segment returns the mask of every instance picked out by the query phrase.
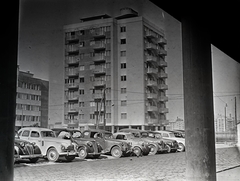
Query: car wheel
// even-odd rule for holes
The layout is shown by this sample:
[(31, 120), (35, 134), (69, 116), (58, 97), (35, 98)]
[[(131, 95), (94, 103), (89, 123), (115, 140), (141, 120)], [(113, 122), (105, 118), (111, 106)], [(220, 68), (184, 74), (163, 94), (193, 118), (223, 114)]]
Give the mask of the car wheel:
[(133, 148), (133, 152), (136, 156), (140, 156), (142, 151), (141, 148), (140, 148), (137, 146)]
[(47, 153), (47, 159), (51, 162), (56, 162), (58, 160), (59, 156), (59, 155), (56, 149), (54, 148), (50, 148)]
[(75, 158), (75, 156), (73, 155), (67, 155), (69, 156), (65, 156), (65, 159), (69, 162), (73, 161)]
[(29, 159), (31, 163), (35, 163), (40, 159), (38, 158), (31, 158)]
[(116, 146), (114, 146), (111, 150), (111, 155), (116, 158), (120, 158), (122, 156), (122, 152), (120, 147)]
[(150, 150), (149, 155), (155, 155), (157, 152), (158, 151), (156, 146), (152, 144), (149, 145)]
[(179, 145), (179, 149), (178, 147), (177, 151), (181, 152), (185, 151), (185, 146), (181, 143), (177, 144)]
[(170, 153), (171, 152), (171, 148), (167, 143), (166, 145), (167, 151), (165, 152)]
[(85, 159), (87, 156), (87, 152), (85, 147), (82, 147), (78, 148), (78, 157), (81, 159)]

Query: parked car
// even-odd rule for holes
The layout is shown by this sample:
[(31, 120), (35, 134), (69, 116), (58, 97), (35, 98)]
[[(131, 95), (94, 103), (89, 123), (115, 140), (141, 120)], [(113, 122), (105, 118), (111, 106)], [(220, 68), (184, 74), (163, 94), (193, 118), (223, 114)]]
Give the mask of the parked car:
[(91, 130), (87, 130), (83, 131), (82, 136), (84, 138), (88, 138), (86, 139), (92, 138), (99, 143), (102, 148), (102, 153), (105, 154), (109, 153), (114, 157), (118, 158), (122, 156), (122, 155), (126, 156), (131, 154), (132, 150), (130, 143), (127, 143), (113, 138), (113, 137), (112, 133), (104, 130), (96, 129), (89, 129)]
[(178, 144), (176, 140), (172, 139), (163, 138), (160, 133), (159, 133), (155, 131), (148, 131), (149, 135), (149, 137), (156, 138), (154, 139), (159, 139), (164, 140), (162, 141), (166, 144), (167, 150), (168, 153), (172, 152), (176, 152), (179, 148)]
[(113, 136), (116, 139), (129, 143), (131, 143), (132, 147), (132, 149), (133, 153), (137, 156), (144, 155), (148, 155), (150, 151), (150, 149), (148, 145), (150, 145), (145, 141), (144, 141), (139, 138), (135, 138), (132, 133), (116, 132), (118, 133), (114, 133)]
[(180, 138), (175, 136), (174, 132), (170, 131), (163, 130), (159, 131), (155, 131), (159, 133), (160, 133), (163, 138), (165, 138), (175, 140), (178, 142), (178, 147), (179, 147), (177, 151), (181, 152), (185, 151), (185, 138), (181, 138), (180, 136)]
[(33, 163), (37, 162), (40, 157), (42, 157), (42, 156), (41, 152), (39, 148), (36, 144), (35, 142), (31, 143), (27, 141), (23, 140), (20, 139), (18, 134), (16, 130), (15, 132), (14, 149), (14, 164), (17, 161), (24, 159), (28, 159), (31, 163)]
[(154, 138), (150, 138), (148, 135), (148, 132), (143, 130), (136, 129), (124, 128), (126, 129), (121, 129), (120, 132), (124, 132), (131, 133), (135, 136), (133, 137), (139, 138), (144, 141), (148, 142), (149, 143), (150, 153), (148, 154), (153, 155), (154, 155), (159, 152), (166, 152), (167, 150), (166, 144), (161, 140), (158, 140)]
[(174, 133), (175, 137), (181, 138), (185, 138), (185, 130), (173, 130), (172, 132)]
[(98, 158), (101, 154), (102, 148), (99, 143), (98, 143), (92, 138), (81, 138), (81, 134), (83, 134), (78, 130), (74, 129), (62, 128), (53, 128), (52, 130), (54, 131), (57, 137), (64, 139), (71, 139), (74, 144), (75, 142), (75, 149), (78, 153), (78, 157), (82, 159), (86, 159), (84, 158), (89, 157)]
[(32, 143), (35, 142), (36, 144), (40, 149), (43, 157), (45, 157), (50, 161), (54, 162), (58, 160), (60, 156), (61, 157), (65, 157), (67, 161), (72, 161), (77, 156), (77, 152), (75, 150), (71, 140), (56, 138), (55, 134), (51, 129), (35, 127), (24, 127), (26, 128), (22, 128), (18, 131), (20, 139), (28, 141)]

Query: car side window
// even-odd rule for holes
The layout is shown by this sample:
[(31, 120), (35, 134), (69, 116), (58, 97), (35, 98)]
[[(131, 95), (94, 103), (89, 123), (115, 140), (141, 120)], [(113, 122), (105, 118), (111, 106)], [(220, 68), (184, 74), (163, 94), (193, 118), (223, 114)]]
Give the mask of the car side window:
[(168, 137), (170, 136), (166, 133), (162, 133), (162, 136), (164, 137)]
[(124, 139), (124, 135), (117, 135), (116, 139), (124, 140), (122, 139)]
[(30, 132), (29, 130), (25, 130), (24, 132), (23, 130), (22, 136), (24, 137), (28, 137)]
[(39, 137), (39, 133), (35, 131), (32, 131), (30, 137)]

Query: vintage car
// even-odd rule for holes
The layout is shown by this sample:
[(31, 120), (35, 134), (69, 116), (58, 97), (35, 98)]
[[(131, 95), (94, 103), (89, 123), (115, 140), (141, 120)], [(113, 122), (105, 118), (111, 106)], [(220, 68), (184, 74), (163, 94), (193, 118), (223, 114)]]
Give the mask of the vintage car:
[(20, 139), (28, 141), (32, 143), (35, 142), (36, 144), (40, 149), (43, 156), (44, 157), (46, 157), (49, 161), (53, 162), (57, 161), (60, 157), (65, 157), (67, 161), (71, 161), (74, 160), (77, 155), (77, 153), (75, 150), (71, 140), (56, 138), (55, 134), (51, 129), (35, 127), (24, 127), (26, 128), (22, 128), (18, 131)]
[(159, 152), (161, 152), (162, 153), (167, 151), (167, 149), (166, 145), (162, 140), (158, 140), (154, 138), (150, 138), (148, 135), (148, 132), (143, 130), (127, 128), (123, 128), (125, 129), (121, 129), (120, 132), (124, 132), (131, 133), (137, 138), (142, 138), (140, 139), (149, 143), (150, 152), (149, 155), (154, 155)]
[(84, 159), (88, 157), (97, 158), (101, 155), (102, 148), (99, 143), (98, 143), (92, 138), (86, 139), (88, 138), (81, 138), (81, 134), (83, 134), (78, 130), (74, 129), (62, 128), (53, 128), (52, 130), (54, 131), (57, 137), (64, 139), (71, 139), (73, 143), (75, 143), (76, 144), (75, 149), (78, 153), (78, 157), (81, 159)]
[(40, 150), (38, 146), (37, 146), (35, 142), (31, 143), (27, 141), (23, 140), (20, 139), (18, 134), (15, 130), (14, 150), (14, 164), (17, 161), (24, 159), (26, 159), (30, 160), (31, 163), (34, 163), (38, 161), (38, 159), (42, 157), (41, 151)]
[(109, 153), (114, 157), (118, 158), (122, 156), (122, 155), (127, 156), (131, 154), (132, 150), (130, 143), (127, 143), (113, 138), (113, 137), (112, 133), (104, 130), (96, 129), (91, 129), (83, 131), (82, 136), (82, 138), (88, 138), (86, 139), (92, 138), (97, 142), (99, 143), (102, 148), (102, 152), (103, 154), (107, 154)]
[(159, 133), (155, 131), (148, 131), (149, 135), (147, 136), (154, 138), (163, 140), (166, 145), (167, 149), (168, 154), (169, 153), (172, 152), (176, 152), (179, 148), (178, 144), (176, 140), (172, 139), (163, 138), (160, 133)]
[(155, 132), (160, 133), (163, 138), (171, 139), (172, 140), (176, 140), (178, 143), (178, 147), (180, 147), (176, 150), (180, 152), (186, 151), (185, 150), (185, 138), (181, 138), (180, 136), (180, 138), (175, 136), (174, 132), (170, 131), (163, 130), (159, 131), (155, 131)]
[(181, 138), (185, 138), (185, 130), (173, 130), (172, 132), (174, 133), (175, 137)]
[(113, 136), (116, 139), (118, 139), (125, 142), (131, 143), (132, 147), (132, 149), (133, 153), (137, 156), (144, 155), (148, 155), (150, 151), (150, 147), (149, 149), (148, 144), (147, 142), (142, 140), (139, 138), (135, 138), (132, 133), (116, 132), (118, 133), (114, 133)]

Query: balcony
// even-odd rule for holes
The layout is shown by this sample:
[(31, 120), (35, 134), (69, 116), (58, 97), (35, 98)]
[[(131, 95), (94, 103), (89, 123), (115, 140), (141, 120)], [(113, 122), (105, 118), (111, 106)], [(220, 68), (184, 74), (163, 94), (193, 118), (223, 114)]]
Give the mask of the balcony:
[(168, 76), (168, 74), (164, 72), (160, 72), (159, 74), (158, 72), (158, 76), (161, 78), (167, 78)]
[(74, 109), (70, 109), (66, 112), (68, 112), (68, 114), (72, 114), (77, 115), (78, 114), (78, 110), (76, 108)]
[(157, 99), (161, 102), (165, 102), (168, 101), (168, 97), (166, 96), (161, 96)]
[(160, 60), (159, 65), (159, 66), (163, 67), (167, 67), (167, 62), (163, 61), (165, 60)]
[(157, 74), (158, 72), (159, 71), (155, 68), (147, 68), (147, 73), (150, 74)]
[(93, 94), (93, 99), (102, 99), (103, 97), (103, 93), (97, 93)]
[(167, 51), (163, 49), (158, 49), (158, 54), (162, 56), (166, 56), (167, 55)]
[(79, 64), (80, 59), (78, 58), (68, 58), (66, 61), (66, 63), (70, 66), (78, 66)]
[(92, 36), (95, 38), (105, 38), (106, 34), (106, 32), (101, 30), (95, 30), (92, 32)]
[(146, 31), (145, 33), (146, 37), (151, 38), (156, 38), (156, 34), (154, 32), (150, 31)]
[(74, 84), (66, 84), (66, 88), (70, 89), (71, 90), (78, 90), (79, 86), (80, 85), (76, 84), (72, 83)]
[(162, 90), (167, 90), (168, 89), (168, 85), (164, 84), (160, 84), (159, 83), (158, 88)]
[(106, 85), (106, 81), (104, 80), (96, 80), (93, 82), (93, 86), (97, 87), (101, 87)]
[(146, 43), (145, 46), (146, 49), (152, 50), (156, 50), (157, 48), (157, 46), (155, 44), (151, 43)]
[(153, 106), (149, 105), (147, 107), (147, 111), (150, 112), (157, 112), (158, 111), (158, 107), (157, 106)]
[(106, 68), (101, 66), (98, 67), (97, 65), (94, 70), (93, 68), (93, 73), (96, 74), (105, 74), (106, 72)]
[(161, 114), (168, 113), (169, 112), (168, 108), (159, 108), (159, 113), (163, 113)]
[(79, 75), (79, 72), (76, 70), (72, 71), (66, 72), (66, 74), (68, 77), (72, 77), (72, 78), (76, 77), (76, 79)]
[(68, 41), (72, 41), (76, 40), (77, 41), (78, 40), (78, 36), (76, 35), (69, 35), (68, 37), (67, 35), (65, 39)]
[(92, 47), (94, 48), (92, 49), (99, 50), (104, 50), (106, 48), (106, 44), (103, 42), (96, 42)]
[(166, 45), (167, 44), (167, 40), (165, 38), (161, 37), (162, 38), (159, 38), (157, 42), (162, 45)]
[(97, 55), (93, 57), (93, 61), (96, 62), (105, 62), (106, 61), (106, 57), (103, 55)]
[(156, 99), (158, 95), (155, 93), (147, 93), (147, 98), (150, 99)]
[(68, 101), (71, 102), (78, 102), (78, 96), (74, 96), (72, 97), (68, 97)]
[(147, 80), (147, 86), (157, 86), (157, 82), (152, 80)]
[(147, 118), (147, 123), (150, 124), (158, 124), (159, 122), (157, 118)]
[(147, 61), (152, 62), (157, 62), (158, 58), (157, 60), (157, 57), (149, 55), (147, 55), (146, 58)]

